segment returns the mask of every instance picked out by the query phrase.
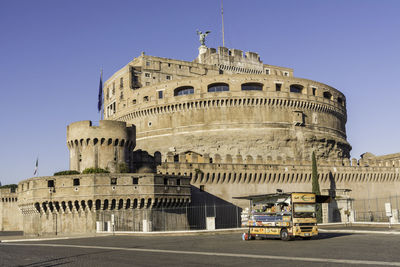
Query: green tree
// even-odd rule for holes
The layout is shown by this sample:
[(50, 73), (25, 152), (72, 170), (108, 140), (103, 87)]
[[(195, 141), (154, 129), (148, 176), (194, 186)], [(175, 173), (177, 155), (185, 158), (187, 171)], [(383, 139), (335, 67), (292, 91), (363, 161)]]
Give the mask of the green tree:
[[(317, 164), (316, 159), (315, 152), (313, 152), (312, 155), (312, 192), (316, 194), (317, 195), (321, 195), (320, 190), (318, 178)], [(317, 223), (322, 223), (322, 205), (323, 204), (320, 203), (316, 204), (317, 211), (316, 213)]]

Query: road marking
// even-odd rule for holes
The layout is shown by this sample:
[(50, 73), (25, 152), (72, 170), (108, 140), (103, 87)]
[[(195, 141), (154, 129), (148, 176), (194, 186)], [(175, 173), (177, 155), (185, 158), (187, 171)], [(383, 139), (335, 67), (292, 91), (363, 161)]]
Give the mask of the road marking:
[(348, 264), (369, 265), (392, 266), (400, 266), (400, 262), (371, 261), (365, 260), (338, 259), (302, 257), (279, 256), (269, 255), (236, 254), (230, 253), (205, 252), (197, 251), (179, 251), (173, 250), (151, 249), (132, 248), (114, 247), (92, 246), (77, 245), (55, 244), (20, 244), (3, 243), (0, 245), (9, 246), (34, 246), (53, 247), (76, 248), (91, 249), (114, 250), (126, 251), (147, 252), (156, 253), (179, 254), (193, 255), (212, 256), (233, 257), (276, 260), (297, 261), (313, 262), (330, 263)]

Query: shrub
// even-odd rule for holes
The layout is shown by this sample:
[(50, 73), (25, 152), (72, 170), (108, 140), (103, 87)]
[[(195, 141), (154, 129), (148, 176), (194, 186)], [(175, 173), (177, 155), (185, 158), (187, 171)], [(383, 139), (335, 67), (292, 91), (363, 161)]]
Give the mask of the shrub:
[(109, 173), (109, 171), (101, 168), (87, 168), (83, 170), (82, 173), (83, 174), (99, 173)]
[(122, 173), (127, 173), (129, 172), (129, 168), (128, 168), (127, 164), (123, 163), (120, 163), (118, 166), (119, 172)]
[(74, 175), (79, 174), (81, 173), (75, 170), (66, 170), (64, 171), (60, 171), (53, 174), (54, 176), (65, 175)]

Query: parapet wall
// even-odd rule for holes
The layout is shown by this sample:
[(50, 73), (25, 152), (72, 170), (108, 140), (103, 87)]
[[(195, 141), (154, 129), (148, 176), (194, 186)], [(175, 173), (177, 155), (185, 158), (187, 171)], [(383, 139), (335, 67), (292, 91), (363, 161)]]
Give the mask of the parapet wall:
[[(183, 156), (179, 157), (180, 162), (172, 162), (170, 157), (158, 167), (158, 172), (165, 174), (185, 175), (191, 177), (191, 184), (203, 191), (239, 206), (245, 207), (248, 202), (236, 200), (232, 197), (255, 194), (275, 193), (276, 189), (282, 189), (287, 192), (292, 191), (311, 191), (312, 174), (311, 161), (277, 160), (265, 160), (261, 156), (254, 160), (251, 156), (243, 157), (239, 155), (235, 157), (228, 155), (221, 157), (214, 155), (212, 163), (199, 163), (195, 160), (191, 162), (184, 162), (188, 159)], [(399, 161), (378, 165), (373, 162), (358, 161), (355, 159), (339, 161), (318, 161), (318, 169), (320, 188), (326, 192), (347, 189), (351, 190), (350, 197), (357, 199), (364, 199), (380, 197), (387, 197), (396, 195), (400, 189)], [(210, 158), (206, 155), (202, 158), (203, 162)]]

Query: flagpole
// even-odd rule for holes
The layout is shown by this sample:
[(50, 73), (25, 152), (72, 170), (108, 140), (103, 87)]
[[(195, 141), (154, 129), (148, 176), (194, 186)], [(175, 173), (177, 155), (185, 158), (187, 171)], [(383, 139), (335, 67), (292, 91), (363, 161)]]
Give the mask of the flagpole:
[(224, 34), (224, 24), (223, 9), (223, 0), (221, 0), (221, 8), (222, 24), (222, 35), (223, 47), (225, 47)]
[[(102, 94), (101, 105), (101, 109), (100, 120), (103, 120), (104, 106), (104, 94)], [(101, 80), (102, 82), (103, 74), (103, 66), (101, 69)], [(102, 89), (103, 91), (103, 88)]]

